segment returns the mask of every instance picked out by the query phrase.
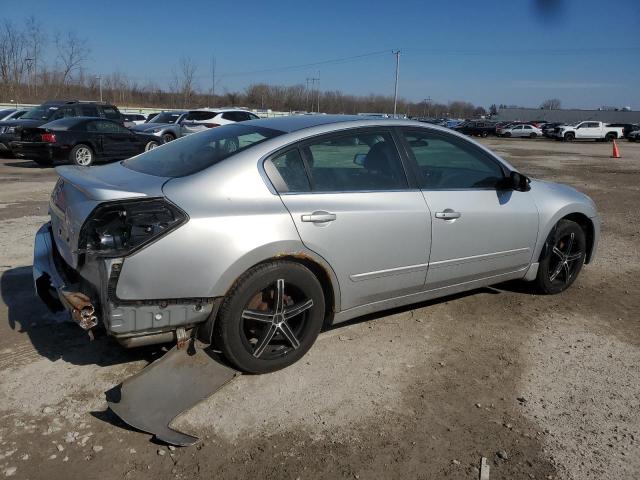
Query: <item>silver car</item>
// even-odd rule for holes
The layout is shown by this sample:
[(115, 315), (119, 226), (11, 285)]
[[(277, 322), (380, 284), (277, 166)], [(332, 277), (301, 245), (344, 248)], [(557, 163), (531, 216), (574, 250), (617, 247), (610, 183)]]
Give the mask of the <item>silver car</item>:
[(574, 282), (584, 264), (594, 260), (601, 225), (592, 199), (570, 187), (527, 178), (501, 158), (474, 141), (451, 130), (413, 121), (318, 115), (255, 120), (212, 129), (171, 142), (123, 162), (93, 168), (58, 167), (60, 178), (50, 199), (51, 220), (38, 231), (35, 244), (34, 276), (37, 292), (52, 309), (69, 309), (74, 319), (87, 330), (99, 325), (127, 347), (184, 338), (191, 333), (219, 348), (233, 365), (246, 372), (269, 372), (286, 366), (301, 358), (312, 345), (323, 325), (339, 323), (362, 315), (515, 279), (531, 281), (540, 293), (560, 293)]

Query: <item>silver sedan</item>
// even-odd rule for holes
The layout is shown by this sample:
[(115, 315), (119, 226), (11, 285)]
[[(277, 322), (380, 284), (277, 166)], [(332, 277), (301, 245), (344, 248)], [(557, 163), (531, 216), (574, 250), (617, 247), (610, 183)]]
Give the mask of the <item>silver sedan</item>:
[(185, 338), (191, 332), (219, 348), (233, 365), (246, 372), (267, 372), (282, 368), (301, 358), (313, 344), (323, 325), (339, 323), (362, 315), (511, 280), (529, 281), (540, 294), (559, 294), (575, 281), (584, 264), (593, 261), (598, 242), (600, 222), (593, 201), (571, 187), (530, 179), (480, 144), (448, 129), (411, 121), (316, 115), (250, 121), (221, 127), (185, 137), (123, 162), (99, 167), (58, 167), (60, 178), (50, 199), (51, 220), (38, 231), (35, 244), (34, 279), (39, 296), (53, 309), (67, 308), (84, 329), (101, 326), (126, 347)]

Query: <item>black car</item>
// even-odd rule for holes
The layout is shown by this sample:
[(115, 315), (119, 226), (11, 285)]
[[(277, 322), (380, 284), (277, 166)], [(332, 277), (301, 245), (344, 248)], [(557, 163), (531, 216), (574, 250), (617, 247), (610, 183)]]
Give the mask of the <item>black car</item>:
[(459, 132), (467, 135), (474, 136), (480, 136), (484, 138), (491, 134), (491, 135), (495, 135), (496, 131), (495, 123), (484, 121), (469, 121), (461, 124), (455, 127), (454, 129)]
[(57, 120), (38, 127), (28, 127), (21, 129), (21, 137), (19, 141), (12, 141), (11, 147), (17, 157), (31, 159), (42, 165), (50, 165), (59, 160), (81, 166), (89, 166), (100, 160), (106, 161), (123, 160), (159, 146), (163, 141), (156, 136), (139, 133), (134, 133), (115, 121), (99, 118), (76, 117)]
[(546, 123), (542, 128), (543, 135), (548, 138), (555, 138), (556, 128), (562, 125), (565, 125), (561, 122), (552, 122), (550, 123)]
[(21, 118), (4, 122), (0, 122), (0, 153), (4, 152), (11, 153), (11, 142), (20, 140), (20, 129), (30, 127), (38, 127), (46, 123), (63, 118), (84, 116), (85, 117), (96, 117), (105, 118), (123, 124), (123, 116), (115, 106), (107, 103), (95, 102), (88, 102), (72, 100), (70, 101), (48, 101), (24, 114)]

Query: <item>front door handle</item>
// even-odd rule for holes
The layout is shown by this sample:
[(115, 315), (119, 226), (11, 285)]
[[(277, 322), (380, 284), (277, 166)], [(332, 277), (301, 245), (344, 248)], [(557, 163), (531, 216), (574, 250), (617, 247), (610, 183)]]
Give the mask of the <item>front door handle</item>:
[(324, 211), (316, 211), (310, 214), (303, 214), (301, 217), (302, 222), (322, 223), (329, 222), (336, 220), (336, 215), (332, 213)]
[(454, 211), (451, 209), (445, 209), (444, 211), (435, 213), (435, 217), (439, 219), (448, 220), (453, 220), (461, 217), (461, 213), (459, 212)]

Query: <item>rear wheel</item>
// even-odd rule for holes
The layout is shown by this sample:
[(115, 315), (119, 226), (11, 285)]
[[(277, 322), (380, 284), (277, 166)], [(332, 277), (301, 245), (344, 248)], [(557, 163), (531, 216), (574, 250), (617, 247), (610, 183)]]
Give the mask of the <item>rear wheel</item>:
[(613, 133), (607, 133), (605, 137), (605, 141), (608, 142), (612, 142), (615, 138), (616, 140), (616, 135)]
[(264, 373), (274, 371), (293, 364), (307, 352), (316, 340), (324, 320), (324, 297), (322, 287), (313, 273), (301, 264), (285, 261), (275, 261), (254, 267), (243, 275), (236, 283), (222, 303), (215, 327), (215, 342), (228, 360), (241, 370), (250, 373)]
[(94, 161), (94, 154), (92, 150), (89, 146), (83, 144), (79, 144), (72, 149), (69, 154), (69, 158), (70, 162), (78, 166), (82, 166), (87, 167), (92, 165)]
[(561, 220), (548, 237), (545, 255), (541, 258), (535, 282), (539, 291), (545, 294), (556, 294), (565, 290), (575, 281), (581, 270), (586, 257), (586, 238), (581, 226), (571, 220)]
[(532, 132), (529, 137), (529, 138), (533, 139), (537, 137), (537, 134), (534, 132)]
[(481, 133), (481, 137), (484, 138), (486, 138), (488, 136), (488, 132), (486, 131), (482, 131)]

